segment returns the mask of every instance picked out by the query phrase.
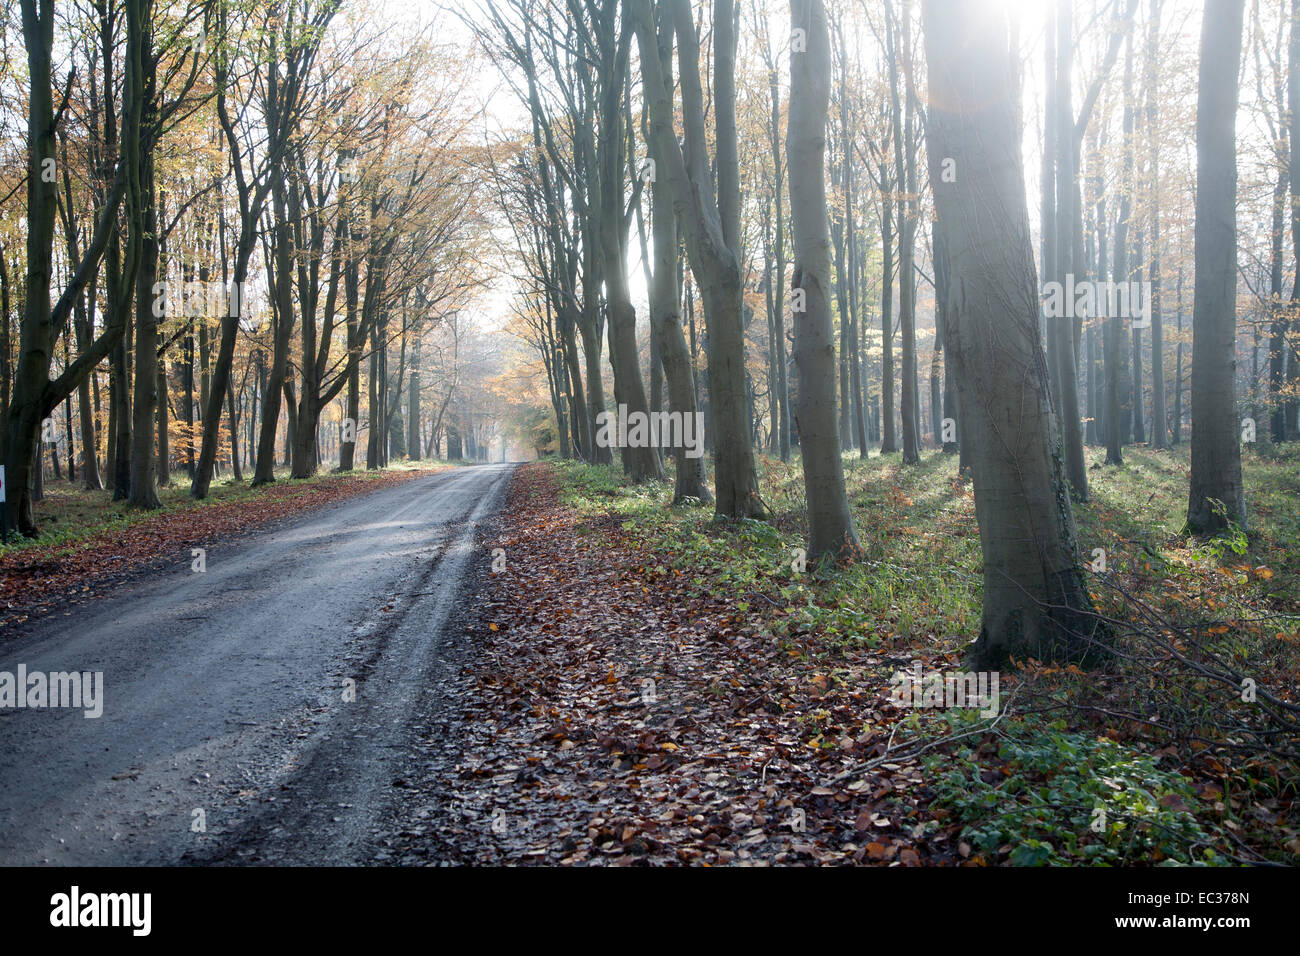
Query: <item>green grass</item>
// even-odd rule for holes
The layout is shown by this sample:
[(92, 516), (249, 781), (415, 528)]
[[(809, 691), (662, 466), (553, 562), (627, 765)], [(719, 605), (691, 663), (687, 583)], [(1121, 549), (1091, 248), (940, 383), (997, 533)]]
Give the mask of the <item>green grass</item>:
[[(800, 637), (801, 656), (834, 670), (834, 657), (857, 648), (958, 657), (980, 630), (982, 563), (971, 482), (958, 476), (956, 457), (930, 450), (916, 467), (904, 467), (900, 455), (844, 456), (846, 487), (865, 558), (847, 568), (794, 570), (790, 562), (806, 542), (807, 516), (801, 465), (760, 456), (760, 493), (774, 514), (772, 522), (716, 522), (711, 508), (671, 507), (671, 483), (630, 487), (615, 469), (557, 461), (565, 503), (595, 518), (611, 512), (669, 567), (679, 570), (702, 593), (730, 601), (772, 639)], [(1189, 751), (1145, 728), (1076, 711), (1068, 723), (1039, 716), (1006, 721), (993, 748), (976, 740), (932, 761), (936, 805), (966, 825), (978, 854), (1014, 844), (1011, 863), (1221, 862), (1239, 847), (1223, 830), (1228, 825), (1267, 858), (1295, 863), (1273, 829), (1253, 818), (1251, 805), (1286, 807), (1296, 794), (1296, 768), (1260, 757), (1231, 761), (1211, 775), (1224, 791), (1241, 797), (1208, 807), (1187, 789)], [(1243, 454), (1249, 534), (1206, 544), (1182, 537), (1187, 507), (1190, 450), (1185, 444), (1168, 452), (1129, 446), (1123, 468), (1104, 467), (1104, 451), (1088, 449), (1091, 500), (1073, 506), (1082, 561), (1089, 562), (1094, 548), (1106, 549), (1110, 588), (1094, 580), (1099, 608), (1123, 620), (1136, 597), (1209, 639), (1213, 649), (1261, 676), (1261, 684), (1292, 695), (1300, 667), (1300, 449), (1247, 448)], [(1049, 704), (1068, 706), (1094, 688), (1090, 676), (1076, 669), (1036, 668), (1033, 678)], [(1194, 724), (1219, 705), (1222, 687), (1171, 682), (1159, 700), (1186, 713), (1185, 723)], [(944, 766), (998, 763), (1006, 775), (998, 788), (942, 772)], [(1094, 802), (1107, 795), (1108, 824), (1099, 832), (1091, 828)], [(924, 724), (927, 734), (945, 733), (942, 715)], [(1142, 706), (1145, 678), (1128, 684)]]
[[(829, 640), (850, 642), (911, 641), (924, 636), (954, 648), (972, 639), (980, 623), (981, 556), (971, 483), (958, 477), (956, 457), (928, 451), (918, 466), (904, 467), (900, 455), (844, 456), (847, 491), (865, 558), (837, 573), (811, 568), (804, 575), (791, 570), (796, 551), (804, 547), (808, 525), (800, 463), (760, 457), (760, 493), (774, 513), (774, 522), (714, 523), (711, 508), (669, 507), (671, 484), (627, 485), (615, 469), (559, 461), (567, 504), (589, 512), (611, 511), (648, 536), (648, 544), (717, 593), (742, 594), (748, 590), (770, 590), (807, 609), (796, 623), (823, 631)], [(1158, 593), (1167, 582), (1179, 583), (1180, 568), (1203, 565), (1204, 550), (1179, 536), (1187, 514), (1188, 449), (1186, 444), (1168, 452), (1130, 446), (1124, 467), (1091, 469), (1091, 501), (1074, 507), (1080, 549), (1088, 560), (1095, 548), (1105, 548), (1111, 570), (1142, 570), (1144, 588)], [(1236, 581), (1240, 593), (1294, 613), (1300, 600), (1300, 554), (1293, 545), (1300, 537), (1300, 451), (1290, 449), (1279, 457), (1263, 458), (1248, 449), (1243, 462), (1250, 519), (1249, 548), (1244, 556), (1225, 553), (1217, 564), (1266, 568), (1271, 576)], [(1090, 464), (1099, 463), (1105, 454), (1089, 449)]]
[(960, 641), (957, 636), (976, 622), (979, 552), (969, 491), (955, 479), (955, 464), (935, 455), (916, 469), (901, 469), (901, 458), (844, 459), (853, 512), (865, 553), (864, 561), (836, 574), (812, 566), (800, 574), (793, 565), (805, 542), (807, 519), (800, 464), (762, 458), (762, 496), (776, 516), (773, 522), (714, 523), (711, 508), (665, 507), (672, 496), (670, 484), (627, 487), (610, 468), (561, 462), (567, 503), (587, 512), (611, 510), (624, 518), (626, 526), (646, 533), (650, 547), (664, 553), (670, 564), (715, 593), (744, 596), (757, 591), (774, 595), (794, 609), (787, 621), (791, 629), (820, 631), (828, 641), (872, 646), (925, 634), (940, 640)]

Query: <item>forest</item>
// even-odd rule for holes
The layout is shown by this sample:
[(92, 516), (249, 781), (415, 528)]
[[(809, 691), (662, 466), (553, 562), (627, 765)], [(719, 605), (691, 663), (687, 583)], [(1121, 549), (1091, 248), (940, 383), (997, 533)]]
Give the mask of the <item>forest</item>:
[[(301, 697), (241, 718), (249, 728), (313, 712), (353, 728), (397, 722), (367, 691), (383, 674), (421, 689), (404, 707), (458, 733), (403, 737), (384, 832), (346, 859), (282, 841), (309, 818), (275, 817), (259, 782), (211, 797), (192, 845), (142, 829), (121, 852), (86, 843), (84, 860), (489, 865), (1290, 866), (1300, 855), (1300, 0), (373, 0), (15, 0), (0, 22), (0, 708), (57, 706), (12, 677), (18, 663), (101, 672), (103, 718), (125, 729), (185, 712), (181, 736), (109, 747), (94, 800), (154, 811), (145, 787), (157, 759), (196, 742), (223, 707), (169, 696), (139, 675), (195, 669), (194, 634), (236, 675), (264, 662), (250, 635), (273, 632), (299, 670), (261, 676)], [(2, 726), (1, 797), (32, 800), (59, 772), (17, 762), (50, 740), (90, 747), (83, 728), (27, 714)], [(0, 865), (38, 861), (46, 845), (0, 823)], [(316, 805), (341, 797), (311, 775), (336, 742), (300, 764)], [(247, 602), (242, 623), (218, 616), (213, 602)], [(151, 659), (131, 638), (147, 631), (164, 644)]]

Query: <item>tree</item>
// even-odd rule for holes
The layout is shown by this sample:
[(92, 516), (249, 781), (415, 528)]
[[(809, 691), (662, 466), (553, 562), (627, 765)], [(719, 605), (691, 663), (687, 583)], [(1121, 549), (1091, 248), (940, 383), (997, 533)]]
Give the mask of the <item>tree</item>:
[[(698, 411), (689, 349), (682, 329), (680, 308), (681, 296), (678, 268), (680, 257), (680, 235), (671, 192), (665, 179), (655, 176), (651, 184), (654, 264), (649, 290), (652, 334), (659, 343), (658, 349), (668, 386), (670, 411), (694, 418)], [(691, 457), (685, 447), (674, 448), (675, 470), (674, 504), (692, 500), (704, 504), (712, 501), (702, 457)], [(659, 63), (664, 77), (671, 77), (674, 27), (671, 19), (661, 9), (657, 31)], [(669, 159), (658, 152), (659, 139), (653, 139), (652, 146), (657, 165), (666, 165)]]
[[(616, 401), (632, 414), (644, 415), (650, 410), (641, 374), (636, 341), (636, 312), (632, 303), (627, 274), (627, 239), (631, 216), (625, 206), (625, 179), (627, 143), (623, 134), (624, 102), (633, 32), (626, 15), (619, 17), (619, 0), (585, 0), (592, 21), (590, 30), (581, 31), (592, 62), (597, 64), (598, 116), (597, 160), (599, 188), (593, 191), (593, 213), (597, 226), (601, 274), (605, 285), (611, 360), (614, 369)], [(664, 478), (657, 448), (647, 446), (623, 448), (624, 467), (636, 483)], [(639, 182), (631, 200), (639, 203)]]
[(1196, 535), (1210, 535), (1226, 529), (1231, 522), (1245, 530), (1247, 519), (1241, 465), (1240, 436), (1235, 395), (1237, 246), (1236, 239), (1236, 120), (1245, 0), (1206, 0), (1202, 29), (1197, 118), (1197, 178), (1195, 235), (1195, 279), (1193, 317), (1191, 470), (1187, 530)]
[[(205, 56), (182, 39), (193, 25), (206, 28), (206, 4), (190, 4), (178, 22), (166, 25), (171, 35), (155, 50), (155, 8), (153, 0), (127, 0), (126, 15), (139, 21), (136, 29), (141, 40), (137, 63), (128, 66), (136, 72), (145, 101), (138, 147), (123, 156), (134, 163), (128, 202), (131, 232), (141, 235), (136, 281), (135, 308), (134, 392), (132, 401), (129, 504), (136, 509), (155, 510), (161, 506), (156, 487), (158, 464), (156, 429), (160, 403), (160, 376), (159, 297), (154, 289), (158, 277), (161, 245), (168, 227), (160, 220), (156, 152), (172, 117), (185, 105)], [(185, 79), (173, 88), (168, 78), (178, 74)]]
[[(1019, 100), (1006, 15), (974, 4), (925, 0), (923, 10), (929, 78), (928, 153), (940, 236), (949, 264), (945, 343), (958, 385), (964, 445), (969, 444), (984, 567), (983, 624), (972, 654), (982, 664), (998, 666), (1011, 655), (1077, 659), (1086, 657), (1101, 635), (1076, 553), (1074, 525), (1061, 460), (1054, 452), (1058, 441), (1039, 327), (1038, 287), (1031, 247), (1017, 110)], [(941, 175), (945, 163), (952, 163), (956, 177)]]
[[(263, 11), (263, 21), (231, 24), (229, 10), (223, 6), (216, 27), (218, 49), (215, 55), (216, 109), (229, 151), (239, 204), (239, 236), (231, 280), (234, 288), (244, 288), (268, 197), (282, 176), (283, 160), (291, 146), (296, 128), (315, 91), (308, 81), (326, 28), (342, 0), (320, 0), (319, 4), (278, 6)], [(232, 365), (241, 319), (248, 316), (238, 295), (221, 320), (221, 334), (203, 416), (204, 430), (190, 495), (201, 500), (208, 495), (216, 463), (223, 406), (231, 380)], [(279, 414), (281, 385), (276, 381), (274, 389), (264, 389), (264, 422), (267, 410)], [(251, 60), (244, 83), (233, 85), (235, 61), (241, 55)], [(232, 88), (244, 97), (235, 114), (230, 113), (229, 93)], [(254, 118), (255, 88), (263, 91), (263, 115)], [(244, 36), (244, 30), (254, 34), (253, 42), (237, 51), (235, 35)], [(270, 456), (259, 446), (258, 467)]]
[[(1082, 271), (1075, 262), (1076, 246), (1077, 185), (1075, 165), (1078, 153), (1070, 91), (1072, 59), (1072, 5), (1069, 0), (1058, 0), (1056, 15), (1057, 38), (1056, 43), (1057, 60), (1052, 95), (1056, 115), (1048, 120), (1055, 123), (1054, 140), (1056, 149), (1055, 196), (1055, 279), (1064, 284), (1067, 274), (1081, 278)], [(1063, 317), (1049, 321), (1049, 368), (1055, 381), (1067, 474), (1075, 500), (1087, 501), (1088, 484), (1083, 452), (1081, 415), (1079, 410), (1075, 321)]]
[(775, 448), (783, 461), (788, 462), (792, 453), (790, 404), (785, 316), (787, 259), (785, 240), (784, 185), (785, 174), (781, 135), (781, 84), (767, 24), (766, 9), (757, 8), (755, 17), (761, 53), (768, 76), (769, 106), (767, 128), (772, 164), (772, 211), (765, 233), (765, 240), (770, 236), (770, 266), (775, 275), (775, 288), (770, 279), (765, 283), (772, 323), (769, 387), (775, 391), (775, 416), (772, 427)]
[[(1105, 352), (1107, 465), (1123, 465), (1123, 445), (1129, 441), (1132, 430), (1133, 407), (1132, 384), (1128, 367), (1128, 354), (1123, 342), (1123, 316), (1111, 315), (1105, 321)], [(1132, 277), (1128, 263), (1130, 218), (1132, 209), (1134, 109), (1132, 93), (1133, 62), (1132, 47), (1132, 32), (1129, 28), (1125, 34), (1125, 64), (1123, 76), (1123, 130), (1121, 182), (1118, 217), (1115, 231), (1112, 279), (1116, 284), (1128, 283)]]
[(709, 396), (715, 455), (716, 514), (724, 518), (767, 518), (768, 511), (758, 494), (757, 475), (749, 425), (745, 378), (742, 285), (739, 251), (740, 192), (735, 111), (735, 24), (733, 0), (714, 0), (714, 97), (717, 192), (707, 150), (703, 93), (699, 63), (699, 42), (689, 0), (667, 0), (677, 34), (679, 74), (685, 123), (685, 153), (674, 135), (672, 90), (667, 86), (656, 53), (653, 12), (650, 0), (630, 0), (624, 14), (634, 18), (652, 118), (651, 135), (656, 141), (656, 154), (666, 157), (666, 175), (683, 228), (691, 265), (703, 299), (707, 330)]
[[(93, 236), (59, 301), (51, 308), (53, 241), (57, 204), (57, 181), (48, 171), (54, 166), (57, 125), (51, 83), (54, 18), (54, 0), (22, 0), (22, 18), (30, 79), (27, 180), (27, 272), (18, 361), (13, 374), (13, 391), (7, 410), (3, 452), (9, 489), (5, 505), (10, 523), (26, 536), (35, 537), (39, 533), (31, 510), (33, 477), (39, 477), (38, 438), (45, 416), (76, 388), (79, 382), (125, 335), (125, 308), (113, 312), (105, 332), (52, 382), (49, 378), (56, 334), (99, 265), (117, 225), (117, 212), (129, 190), (132, 210), (139, 202), (138, 177), (131, 177), (131, 161), (139, 143), (145, 93), (141, 86), (142, 53), (141, 17), (128, 14), (127, 68), (121, 136), (124, 152)], [(141, 233), (132, 231), (120, 283), (109, 291), (120, 301), (129, 297), (139, 257)]]
[[(1287, 98), (1289, 153), (1289, 183), (1291, 198), (1291, 231), (1294, 260), (1300, 275), (1300, 0), (1290, 0), (1290, 27), (1288, 47)], [(1288, 346), (1286, 341), (1300, 307), (1300, 280), (1293, 283), (1289, 313), (1279, 330), (1281, 343), (1276, 360), (1278, 364), (1286, 367), (1287, 377), (1294, 386), (1300, 354), (1300, 348), (1293, 342)], [(1296, 397), (1291, 395), (1273, 419), (1274, 440), (1290, 438), (1288, 420), (1295, 426)], [(1275, 394), (1282, 389), (1283, 369), (1278, 368)]]
[[(914, 106), (914, 85), (911, 80), (910, 11), (906, 0), (896, 25), (890, 0), (886, 0), (885, 7), (888, 56), (891, 69), (891, 91), (894, 151), (897, 182), (904, 192), (897, 204), (898, 218), (899, 260), (898, 265), (900, 326), (902, 358), (901, 409), (903, 430), (903, 461), (908, 464), (919, 462), (919, 423), (915, 304), (916, 298), (914, 269), (917, 192), (916, 154), (913, 138)], [(899, 72), (908, 79), (905, 103), (899, 96)]]
[(808, 555), (813, 561), (828, 557), (841, 563), (861, 554), (845, 490), (840, 442), (836, 426), (835, 359), (831, 313), (831, 257), (824, 167), (831, 78), (829, 28), (822, 0), (791, 0), (792, 29), (806, 31), (806, 49), (791, 52), (791, 101), (787, 153), (796, 257), (793, 290), (802, 296), (805, 308), (794, 310), (795, 358), (800, 380), (796, 414), (801, 437), (802, 459), (810, 527)]
[(1152, 444), (1155, 449), (1167, 449), (1169, 432), (1164, 357), (1164, 323), (1161, 302), (1162, 281), (1161, 258), (1160, 169), (1160, 148), (1158, 74), (1156, 59), (1159, 41), (1161, 0), (1152, 0), (1147, 46), (1146, 120), (1150, 167), (1148, 181), (1151, 215), (1151, 260), (1149, 266), (1149, 280), (1151, 285), (1152, 413)]

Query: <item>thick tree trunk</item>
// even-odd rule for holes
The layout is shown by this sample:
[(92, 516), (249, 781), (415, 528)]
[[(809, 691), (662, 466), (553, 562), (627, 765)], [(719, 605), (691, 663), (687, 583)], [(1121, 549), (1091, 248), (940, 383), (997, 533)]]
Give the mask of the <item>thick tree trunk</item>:
[(318, 462), (317, 434), (322, 406), (318, 395), (313, 395), (311, 389), (304, 384), (302, 396), (293, 411), (289, 436), (291, 477), (295, 479), (306, 479), (316, 474)]
[(277, 223), (272, 252), (275, 275), (274, 288), (275, 298), (272, 360), (263, 397), (262, 420), (258, 446), (258, 459), (252, 485), (256, 487), (274, 482), (276, 440), (287, 369), (289, 346), (294, 324), (293, 278), (292, 274), (293, 248), (293, 234), (288, 209), (285, 169), (272, 173), (276, 178), (272, 191), (273, 211)]
[(830, 46), (828, 26), (822, 0), (791, 0), (792, 27), (807, 29), (807, 51), (791, 53), (791, 96), (788, 141), (788, 164), (796, 259), (793, 288), (804, 292), (806, 311), (794, 313), (795, 359), (800, 381), (797, 410), (810, 532), (808, 556), (813, 562), (826, 558), (839, 562), (850, 561), (861, 553), (846, 495), (840, 445), (837, 435), (834, 382), (835, 360), (830, 302), (831, 284), (831, 256), (824, 167), (830, 83)]
[(1236, 242), (1236, 114), (1244, 0), (1207, 0), (1203, 21), (1197, 121), (1197, 180), (1195, 234), (1195, 283), (1193, 315), (1191, 472), (1187, 527), (1192, 534), (1206, 535), (1225, 530), (1232, 521), (1244, 530), (1247, 526), (1235, 392), (1237, 247)]
[(44, 173), (55, 161), (54, 109), (50, 79), (54, 20), (54, 0), (22, 0), (22, 17), (30, 80), (27, 182), (27, 269), (23, 317), (13, 391), (6, 424), (5, 459), (8, 488), (6, 499), (9, 525), (32, 537), (38, 532), (31, 511), (30, 489), (33, 460), (39, 465), (39, 457), (32, 455), (38, 444), (45, 409), (41, 407), (42, 394), (48, 379), (54, 336), (50, 316), (50, 292), (52, 273), (52, 252), (57, 204), (57, 186), (54, 178)]
[[(599, 187), (591, 196), (600, 251), (599, 265), (605, 288), (611, 365), (613, 370), (615, 399), (621, 413), (625, 406), (629, 415), (646, 416), (649, 411), (636, 341), (636, 315), (628, 284), (626, 254), (628, 220), (624, 216), (625, 137), (621, 133), (624, 117), (623, 102), (632, 38), (632, 24), (625, 19), (617, 29), (611, 6), (609, 18), (602, 17), (595, 26), (600, 97), (596, 154)], [(621, 448), (624, 465), (634, 483), (660, 480), (664, 477), (658, 448), (647, 446)]]
[[(924, 0), (924, 13), (931, 107), (926, 128), (938, 223), (950, 264), (946, 346), (959, 388), (964, 448), (970, 447), (984, 567), (984, 624), (972, 655), (983, 665), (1000, 666), (1011, 655), (1050, 659), (1086, 657), (1097, 636), (1091, 601), (1077, 560), (1073, 522), (1051, 406), (1046, 360), (1039, 338), (1040, 305), (1030, 238), (1017, 111), (1018, 85), (1013, 69), (1006, 16), (977, 5)], [(956, 163), (958, 182), (943, 182), (942, 165), (947, 157)]]

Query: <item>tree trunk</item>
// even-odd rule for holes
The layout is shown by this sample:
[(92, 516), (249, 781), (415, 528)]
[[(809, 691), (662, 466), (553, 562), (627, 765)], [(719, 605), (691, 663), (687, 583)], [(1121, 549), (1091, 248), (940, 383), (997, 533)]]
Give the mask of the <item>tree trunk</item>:
[(1161, 229), (1159, 175), (1160, 145), (1158, 119), (1158, 74), (1156, 68), (1156, 55), (1158, 44), (1161, 0), (1152, 0), (1148, 45), (1147, 111), (1146, 123), (1151, 160), (1149, 184), (1152, 227), (1149, 279), (1151, 290), (1151, 348), (1153, 405), (1152, 410), (1152, 444), (1155, 449), (1167, 449), (1169, 432), (1164, 361), (1164, 335), (1161, 299), (1162, 284), (1161, 259)]
[[(1287, 100), (1289, 155), (1288, 169), (1291, 198), (1291, 231), (1294, 259), (1300, 271), (1300, 167), (1300, 0), (1291, 0), (1288, 51)], [(1289, 384), (1295, 379), (1297, 350), (1287, 345), (1288, 334), (1300, 300), (1300, 282), (1294, 282), (1289, 310), (1283, 312), (1273, 337), (1277, 342), (1276, 355), (1272, 360), (1277, 363), (1275, 395), (1282, 390), (1284, 380)], [(1277, 442), (1284, 442), (1291, 437), (1288, 421), (1295, 406), (1294, 398), (1287, 401), (1277, 398), (1279, 406), (1272, 419), (1273, 438)]]
[[(1146, 444), (1145, 411), (1145, 389), (1143, 369), (1144, 357), (1142, 330), (1135, 320), (1132, 326), (1132, 397), (1133, 441), (1138, 444)], [(1135, 269), (1131, 274), (1137, 276), (1142, 276), (1141, 266), (1143, 258), (1144, 238), (1139, 230), (1135, 252)]]
[(883, 262), (881, 288), (882, 365), (881, 405), (882, 454), (892, 454), (898, 452), (895, 409), (895, 367), (893, 349), (893, 281), (894, 265), (892, 180), (887, 178), (886, 165), (881, 163), (882, 196), (880, 221), (881, 225)]
[(170, 414), (166, 363), (164, 358), (160, 356), (158, 362), (157, 390), (159, 398), (157, 416), (157, 474), (159, 487), (169, 487), (171, 483), (170, 474), (170, 457), (169, 428)]
[(796, 260), (793, 288), (803, 292), (807, 310), (794, 313), (795, 359), (800, 381), (797, 410), (810, 532), (808, 556), (813, 562), (826, 558), (842, 564), (862, 554), (845, 491), (840, 443), (837, 436), (835, 406), (835, 359), (830, 302), (830, 247), (824, 166), (830, 83), (830, 43), (828, 26), (822, 0), (791, 0), (792, 27), (807, 30), (807, 51), (791, 53), (791, 99), (787, 150)]
[(30, 80), (27, 183), (27, 270), (18, 359), (14, 376), (13, 397), (8, 410), (5, 458), (8, 487), (6, 498), (9, 525), (34, 538), (38, 532), (31, 511), (30, 489), (33, 459), (39, 468), (38, 444), (44, 413), (40, 400), (48, 379), (54, 335), (50, 317), (50, 292), (52, 273), (52, 252), (57, 204), (57, 186), (54, 178), (44, 173), (55, 161), (54, 109), (51, 85), (51, 60), (54, 26), (54, 0), (32, 0), (22, 0), (22, 17)]
[(346, 414), (340, 441), (339, 472), (345, 473), (353, 470), (355, 466), (356, 437), (359, 426), (360, 384), (360, 358), (363, 347), (357, 317), (359, 294), (359, 263), (350, 252), (344, 268), (345, 304), (345, 317), (349, 355), (346, 373), (347, 379)]
[(1192, 534), (1209, 535), (1226, 529), (1231, 521), (1243, 529), (1247, 527), (1235, 393), (1237, 248), (1236, 241), (1236, 121), (1244, 0), (1207, 0), (1203, 21), (1197, 121), (1197, 179), (1195, 233), (1195, 281), (1193, 314), (1191, 474), (1187, 526)]
[(710, 423), (715, 454), (716, 514), (724, 518), (766, 518), (769, 512), (759, 496), (755, 461), (750, 437), (745, 378), (742, 282), (738, 255), (740, 194), (735, 92), (735, 25), (733, 0), (715, 0), (714, 36), (717, 202), (713, 198), (712, 178), (707, 161), (704, 104), (699, 67), (699, 44), (689, 0), (672, 0), (670, 7), (677, 34), (687, 147), (685, 156), (674, 135), (672, 92), (665, 84), (655, 51), (652, 14), (648, 0), (638, 0), (625, 6), (625, 14), (634, 15), (654, 120), (651, 127), (661, 154), (668, 159), (667, 177), (674, 192), (674, 204), (682, 218), (693, 271), (699, 283), (706, 316)]
[[(1130, 440), (1132, 423), (1131, 382), (1128, 376), (1127, 352), (1123, 340), (1123, 317), (1108, 315), (1105, 325), (1105, 344), (1107, 464), (1123, 466), (1122, 447)], [(1131, 277), (1128, 261), (1128, 233), (1131, 208), (1133, 115), (1132, 98), (1132, 47), (1131, 32), (1125, 38), (1125, 63), (1123, 83), (1123, 127), (1124, 135), (1119, 207), (1115, 233), (1112, 278), (1115, 283), (1128, 283)]]
[[(420, 381), (421, 343), (418, 333), (412, 348), (412, 367), (409, 380), (407, 425), (408, 429), (408, 457), (414, 461), (420, 460), (422, 447), (421, 435), (422, 435), (420, 412)], [(565, 425), (562, 419), (559, 427), (564, 431)]]
[(286, 176), (287, 170), (283, 167), (272, 174), (276, 180), (272, 190), (272, 205), (276, 226), (272, 256), (275, 275), (273, 290), (275, 297), (272, 361), (263, 397), (261, 431), (259, 436), (257, 465), (252, 484), (256, 487), (274, 482), (276, 440), (287, 369), (289, 345), (294, 323), (293, 278), (292, 274), (293, 248), (293, 234), (288, 209)]
[(243, 481), (239, 441), (239, 420), (235, 390), (231, 388), (227, 390), (227, 406), (230, 429), (231, 455), (233, 479), (237, 482)]
[[(890, 0), (886, 0), (887, 40), (890, 44), (894, 150), (898, 181), (905, 191), (898, 201), (898, 224), (899, 246), (898, 273), (902, 362), (901, 405), (904, 463), (913, 464), (919, 462), (918, 378), (916, 340), (914, 260), (916, 218), (914, 197), (916, 193), (915, 153), (912, 141), (913, 85), (910, 81), (910, 13), (905, 0), (899, 19), (901, 30), (894, 32)], [(907, 103), (900, 101), (899, 72), (907, 73)]]
[[(984, 666), (1000, 666), (1012, 655), (1052, 659), (1085, 657), (1098, 636), (1092, 605), (1076, 556), (1073, 522), (1051, 406), (1046, 360), (1040, 341), (1040, 305), (1031, 245), (1017, 111), (1018, 95), (1006, 17), (980, 5), (925, 0), (923, 5), (931, 102), (927, 133), (938, 223), (950, 266), (946, 347), (958, 384), (964, 447), (970, 446), (984, 569), (983, 626), (972, 656)], [(957, 182), (943, 182), (941, 171), (946, 158), (956, 163)]]
[(140, 195), (145, 207), (134, 212), (132, 227), (142, 230), (143, 243), (136, 284), (133, 418), (130, 457), (130, 484), (129, 503), (131, 507), (153, 511), (161, 507), (156, 488), (157, 460), (155, 456), (155, 443), (158, 403), (158, 319), (154, 305), (154, 287), (158, 269), (159, 249), (156, 234), (157, 217), (154, 197), (153, 162), (150, 150), (144, 149), (140, 158)]
[(1171, 432), (1172, 444), (1177, 445), (1182, 442), (1184, 408), (1183, 404), (1184, 358), (1183, 325), (1183, 288), (1184, 274), (1180, 266), (1177, 285), (1177, 300), (1176, 319), (1178, 338), (1176, 349), (1173, 425)]
[[(678, 280), (679, 234), (670, 187), (657, 176), (651, 185), (654, 270), (649, 291), (652, 334), (658, 343), (668, 390), (671, 413), (681, 413), (683, 421), (699, 421), (689, 349), (683, 331), (680, 311), (681, 293)], [(712, 502), (700, 446), (693, 457), (684, 444), (674, 449), (675, 473), (674, 504), (690, 501), (705, 504)], [(672, 77), (673, 28), (671, 18), (663, 17), (657, 29), (657, 55), (665, 78)], [(653, 138), (651, 146), (658, 164), (666, 166), (667, 160), (658, 149), (659, 140)], [(702, 442), (703, 435), (696, 432), (697, 440)]]
[[(1070, 90), (1072, 67), (1072, 9), (1070, 0), (1059, 0), (1057, 12), (1058, 23), (1056, 87), (1057, 130), (1055, 138), (1057, 153), (1055, 178), (1056, 192), (1056, 278), (1064, 284), (1067, 274), (1083, 278), (1083, 263), (1074, 260), (1077, 228), (1075, 220), (1076, 183), (1074, 122)], [(1059, 415), (1067, 478), (1075, 501), (1087, 502), (1089, 493), (1078, 392), (1078, 365), (1075, 342), (1075, 318), (1056, 319), (1058, 330), (1054, 368), (1059, 385)]]
[(775, 206), (773, 215), (776, 283), (773, 319), (774, 327), (776, 381), (778, 414), (774, 427), (778, 433), (778, 447), (781, 460), (788, 463), (791, 459), (791, 421), (785, 324), (786, 294), (786, 263), (783, 195), (784, 179), (780, 130), (780, 87), (778, 74), (774, 64), (769, 63), (769, 92), (771, 107), (768, 123), (774, 167)]

